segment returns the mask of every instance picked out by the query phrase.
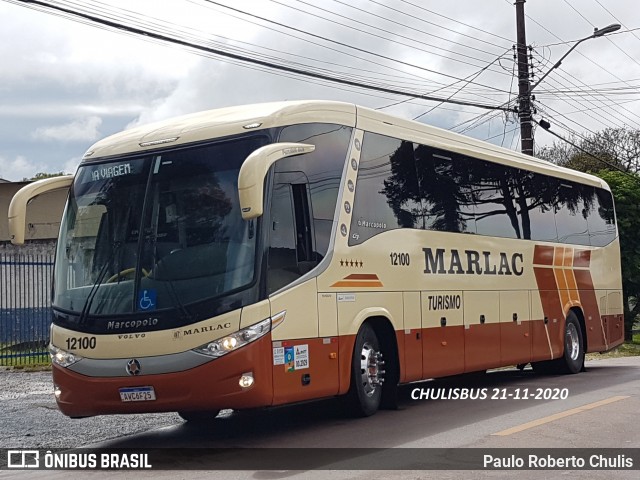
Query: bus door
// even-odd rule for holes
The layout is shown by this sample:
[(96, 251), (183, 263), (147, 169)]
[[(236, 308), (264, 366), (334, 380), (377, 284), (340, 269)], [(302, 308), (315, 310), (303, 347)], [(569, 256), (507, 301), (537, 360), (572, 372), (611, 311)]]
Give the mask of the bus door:
[[(267, 287), (270, 297), (272, 318), (285, 311), (285, 321), (272, 331), (273, 347), (273, 371), (274, 405), (338, 394), (338, 384), (337, 337), (320, 337), (317, 285), (315, 277), (285, 289), (316, 266), (319, 261), (315, 252), (315, 243), (308, 180), (303, 172), (281, 172), (274, 175), (269, 222), (265, 225), (269, 232)], [(326, 305), (333, 299), (322, 299), (323, 309), (332, 309)], [(331, 333), (331, 327), (327, 330), (323, 325), (322, 334)]]

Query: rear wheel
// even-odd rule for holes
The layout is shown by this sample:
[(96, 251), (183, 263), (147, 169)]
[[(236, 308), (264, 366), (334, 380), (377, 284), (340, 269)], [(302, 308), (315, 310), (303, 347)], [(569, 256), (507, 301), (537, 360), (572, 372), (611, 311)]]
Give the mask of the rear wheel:
[(584, 350), (583, 335), (581, 327), (577, 317), (574, 312), (569, 312), (565, 324), (564, 351), (563, 357), (557, 360), (557, 370), (561, 373), (575, 374), (581, 371), (583, 367), (585, 354)]
[(380, 407), (382, 395), (382, 385), (384, 381), (384, 363), (380, 349), (380, 344), (375, 332), (369, 324), (364, 324), (360, 329), (356, 337), (354, 352), (352, 359), (351, 380), (350, 388), (347, 398), (351, 412), (356, 416), (366, 417), (374, 414)]
[(574, 374), (578, 373), (583, 369), (585, 356), (583, 332), (579, 320), (574, 312), (570, 311), (566, 318), (564, 340), (564, 349), (563, 356), (557, 359), (548, 361), (536, 362), (532, 364), (533, 368), (536, 373), (549, 374)]
[(190, 423), (205, 423), (212, 422), (216, 418), (220, 411), (221, 410), (215, 410), (211, 411), (181, 411), (177, 414), (184, 420)]

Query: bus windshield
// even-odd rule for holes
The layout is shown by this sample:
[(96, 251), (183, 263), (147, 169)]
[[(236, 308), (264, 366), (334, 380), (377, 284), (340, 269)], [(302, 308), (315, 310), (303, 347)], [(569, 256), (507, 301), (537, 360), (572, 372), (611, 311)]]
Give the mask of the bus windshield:
[(242, 288), (253, 281), (256, 244), (255, 225), (241, 218), (237, 189), (239, 168), (248, 154), (267, 143), (267, 138), (255, 135), (246, 138), (173, 150), (159, 154), (115, 159), (105, 162), (84, 163), (79, 169), (72, 187), (61, 226), (55, 269), (54, 308), (80, 314), (80, 320), (87, 315), (117, 315), (172, 309), (182, 314), (188, 305)]

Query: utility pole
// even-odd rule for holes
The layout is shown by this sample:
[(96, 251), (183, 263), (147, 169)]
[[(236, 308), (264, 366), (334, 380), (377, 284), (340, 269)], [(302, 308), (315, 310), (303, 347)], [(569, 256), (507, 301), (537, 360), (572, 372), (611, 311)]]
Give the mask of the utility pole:
[(521, 152), (533, 156), (534, 152), (534, 144), (531, 111), (529, 69), (526, 39), (524, 5), (527, 0), (515, 0), (516, 14), (517, 44), (518, 79), (519, 97), (519, 106), (518, 110), (520, 123), (521, 135)]

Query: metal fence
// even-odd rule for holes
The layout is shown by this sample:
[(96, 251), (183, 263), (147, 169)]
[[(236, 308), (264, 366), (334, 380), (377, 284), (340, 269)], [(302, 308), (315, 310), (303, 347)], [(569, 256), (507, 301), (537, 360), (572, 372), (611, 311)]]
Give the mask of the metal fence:
[(9, 366), (48, 362), (49, 329), (51, 321), (51, 285), (53, 262), (53, 254), (30, 254), (0, 253), (0, 366)]

